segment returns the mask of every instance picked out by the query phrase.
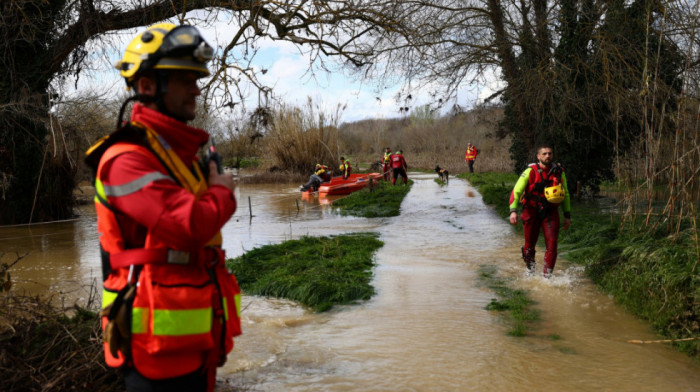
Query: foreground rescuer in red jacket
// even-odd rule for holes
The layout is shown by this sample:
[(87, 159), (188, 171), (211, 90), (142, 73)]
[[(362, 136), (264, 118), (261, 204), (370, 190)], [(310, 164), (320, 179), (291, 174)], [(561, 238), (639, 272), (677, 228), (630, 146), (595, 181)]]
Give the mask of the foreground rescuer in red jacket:
[(233, 337), (240, 334), (240, 292), (234, 276), (226, 271), (220, 229), (235, 212), (234, 181), (231, 175), (220, 173), (214, 160), (200, 167), (196, 152), (210, 139), (205, 131), (185, 125), (195, 118), (196, 97), (201, 94), (196, 80), (209, 74), (205, 63), (213, 56), (213, 51), (194, 27), (159, 24), (151, 27), (137, 36), (128, 46), (123, 58), (117, 65), (128, 86), (136, 91), (131, 121), (89, 149), (86, 161), (96, 170), (96, 204), (104, 278), (102, 321), (106, 363), (110, 366), (122, 368), (128, 391), (213, 391), (217, 366), (223, 365), (227, 354), (233, 347)]
[(550, 278), (557, 259), (557, 245), (560, 226), (559, 205), (563, 206), (564, 218), (563, 229), (568, 230), (570, 223), (570, 201), (565, 173), (562, 167), (558, 164), (553, 162), (553, 149), (548, 146), (542, 146), (538, 148), (537, 157), (538, 162), (529, 165), (521, 175), (515, 185), (510, 200), (510, 223), (516, 225), (518, 220), (517, 211), (519, 202), (523, 204), (522, 220), (525, 243), (522, 249), (522, 256), (529, 273), (535, 272), (535, 248), (540, 232), (543, 231), (546, 247), (543, 272), (545, 278)]

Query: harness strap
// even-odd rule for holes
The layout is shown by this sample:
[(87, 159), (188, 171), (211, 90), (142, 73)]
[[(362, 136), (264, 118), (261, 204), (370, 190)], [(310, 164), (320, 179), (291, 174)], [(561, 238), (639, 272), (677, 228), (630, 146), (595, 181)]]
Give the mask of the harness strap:
[[(545, 187), (548, 185), (552, 178), (559, 178), (562, 171), (560, 164), (554, 163), (547, 176), (538, 164), (534, 163), (529, 165), (535, 172), (535, 181), (533, 187), (536, 193), (531, 193), (526, 190), (522, 198), (523, 203), (529, 201), (538, 204), (544, 204), (548, 202), (543, 192)], [(543, 188), (538, 190), (538, 187)]]
[(217, 247), (206, 247), (194, 252), (188, 252), (165, 248), (149, 249), (142, 248), (130, 249), (110, 254), (110, 264), (113, 271), (119, 268), (127, 268), (133, 265), (158, 264), (197, 265), (203, 265), (206, 263), (216, 263), (219, 259), (219, 252)]

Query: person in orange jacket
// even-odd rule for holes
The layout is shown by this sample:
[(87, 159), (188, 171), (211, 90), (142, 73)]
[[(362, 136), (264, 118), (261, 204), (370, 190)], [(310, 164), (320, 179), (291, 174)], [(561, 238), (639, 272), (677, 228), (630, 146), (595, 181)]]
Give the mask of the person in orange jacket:
[(87, 150), (86, 162), (94, 169), (96, 190), (95, 203), (104, 281), (101, 315), (106, 365), (122, 369), (127, 391), (214, 391), (216, 368), (223, 365), (234, 344), (233, 337), (240, 334), (240, 290), (234, 276), (227, 271), (220, 230), (236, 211), (235, 182), (231, 174), (220, 173), (215, 159), (201, 166), (197, 152), (209, 139), (208, 132), (186, 125), (195, 118), (196, 98), (201, 93), (196, 80), (209, 74), (206, 64), (213, 55), (213, 50), (194, 27), (162, 23), (147, 28), (132, 40), (117, 66), (130, 89), (137, 93), (124, 103), (135, 101), (129, 122)]
[(468, 165), (470, 173), (474, 172), (473, 166), (475, 161), (478, 154), (478, 149), (469, 142), (467, 148), (465, 152), (465, 161)]

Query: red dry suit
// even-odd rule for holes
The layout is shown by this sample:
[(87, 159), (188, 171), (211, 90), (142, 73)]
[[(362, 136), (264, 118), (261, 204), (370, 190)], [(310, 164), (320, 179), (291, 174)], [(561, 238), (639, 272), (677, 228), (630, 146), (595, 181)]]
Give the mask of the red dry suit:
[(548, 169), (534, 162), (522, 173), (514, 188), (510, 198), (510, 212), (516, 211), (519, 203), (523, 204), (522, 220), (525, 243), (522, 249), (524, 262), (529, 266), (534, 263), (535, 248), (540, 232), (544, 234), (546, 250), (544, 258), (544, 272), (547, 276), (553, 269), (556, 263), (558, 237), (560, 224), (559, 205), (549, 203), (544, 194), (545, 187), (561, 184), (565, 192), (565, 199), (561, 204), (563, 208), (565, 218), (570, 218), (570, 199), (564, 170), (559, 164), (553, 163)]
[[(91, 148), (87, 160), (89, 164), (99, 163), (96, 169), (96, 207), (104, 276), (103, 309), (118, 302), (127, 287), (135, 287), (135, 296), (128, 302), (128, 327), (130, 336), (116, 352), (105, 343), (105, 360), (110, 367), (132, 366), (145, 377), (158, 380), (177, 377), (196, 371), (208, 372), (209, 376), (209, 390), (213, 390), (216, 367), (233, 347), (233, 337), (240, 334), (240, 290), (234, 277), (225, 268), (220, 229), (234, 213), (236, 206), (235, 196), (228, 188), (216, 185), (209, 187), (199, 167), (196, 152), (208, 139), (208, 134), (137, 103), (133, 108), (131, 124)], [(103, 328), (107, 327), (111, 315), (103, 317)]]
[(407, 165), (403, 156), (401, 153), (391, 154), (391, 164), (393, 173), (392, 180), (392, 185), (395, 184), (396, 180), (399, 175), (402, 176), (403, 183), (406, 184), (407, 182), (407, 178), (406, 169)]

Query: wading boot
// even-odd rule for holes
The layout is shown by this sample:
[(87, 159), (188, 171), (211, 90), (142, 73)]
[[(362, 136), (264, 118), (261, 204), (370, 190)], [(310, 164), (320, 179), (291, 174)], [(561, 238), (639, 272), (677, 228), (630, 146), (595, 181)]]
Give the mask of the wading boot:
[(529, 249), (525, 250), (524, 247), (521, 247), (522, 255), (524, 261), (526, 265), (527, 270), (527, 274), (530, 275), (534, 273), (535, 271), (536, 264), (535, 259), (535, 253), (536, 253), (535, 249)]
[(553, 269), (551, 268), (545, 268), (543, 272), (543, 274), (544, 278), (548, 279), (551, 278)]

